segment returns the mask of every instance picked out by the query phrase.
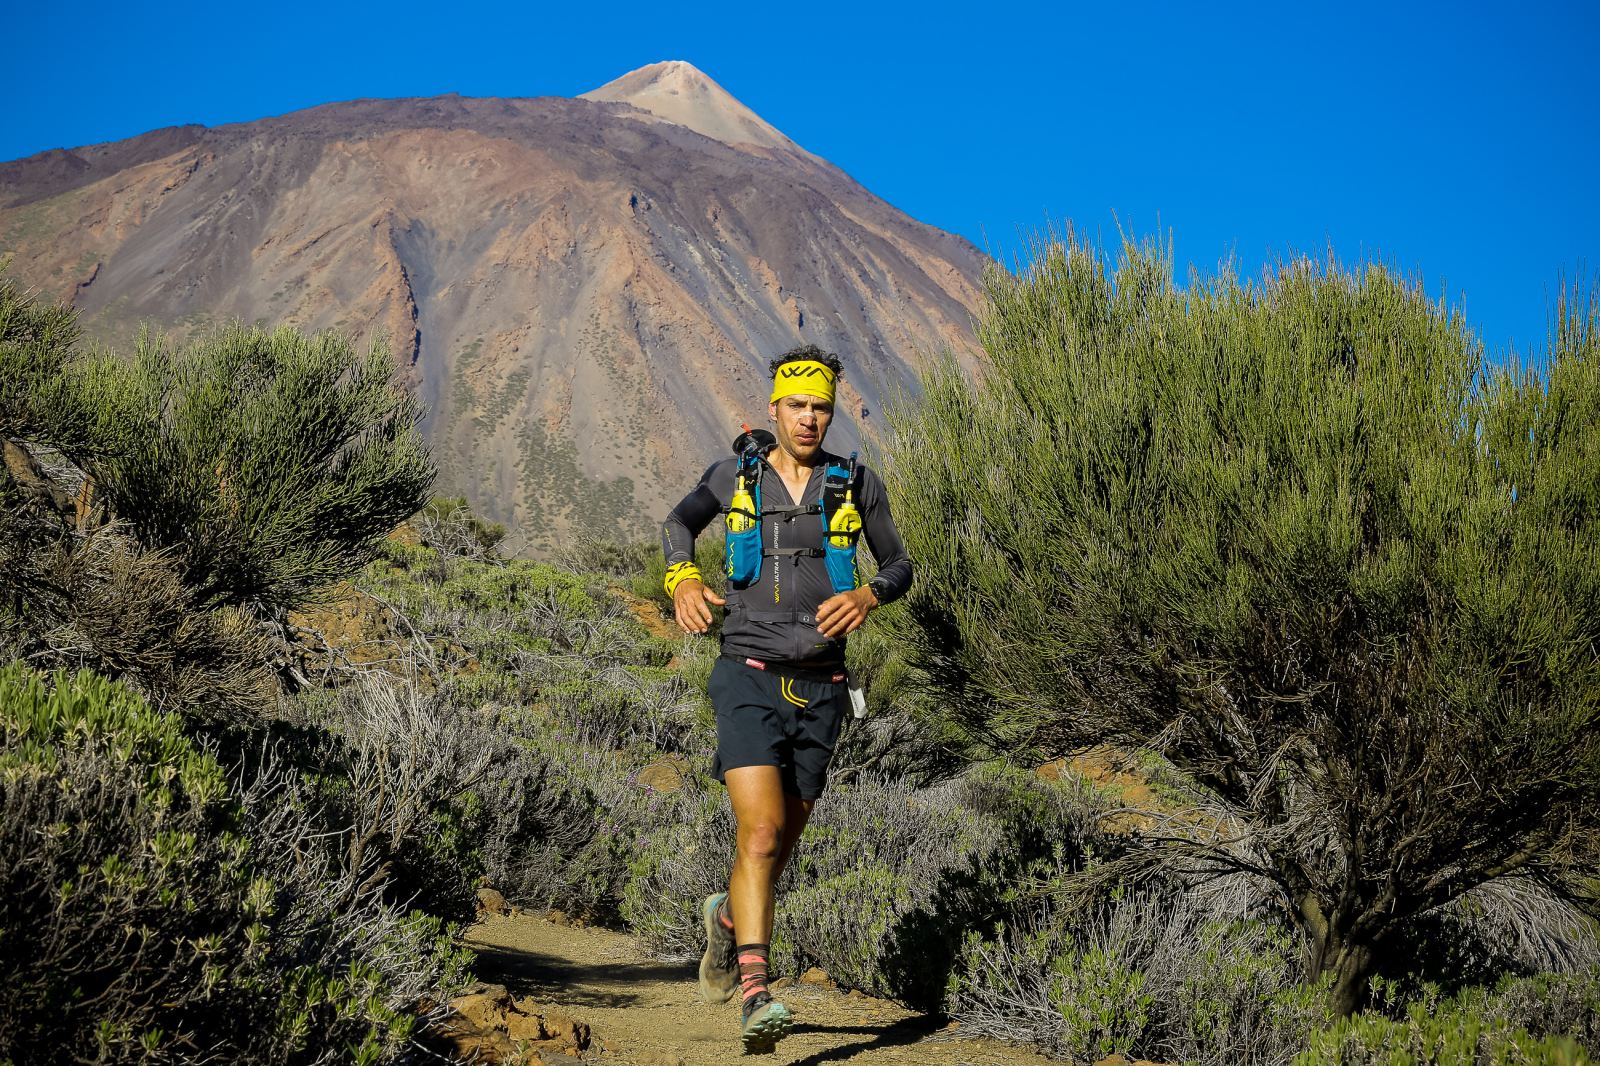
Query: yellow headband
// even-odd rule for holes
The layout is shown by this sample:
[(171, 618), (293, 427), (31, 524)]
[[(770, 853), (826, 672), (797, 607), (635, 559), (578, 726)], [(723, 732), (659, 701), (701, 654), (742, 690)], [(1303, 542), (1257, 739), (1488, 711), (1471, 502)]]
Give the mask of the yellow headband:
[(835, 397), (836, 373), (824, 364), (814, 361), (798, 361), (783, 364), (778, 368), (770, 401), (774, 402), (789, 395), (802, 394), (813, 395), (832, 403)]

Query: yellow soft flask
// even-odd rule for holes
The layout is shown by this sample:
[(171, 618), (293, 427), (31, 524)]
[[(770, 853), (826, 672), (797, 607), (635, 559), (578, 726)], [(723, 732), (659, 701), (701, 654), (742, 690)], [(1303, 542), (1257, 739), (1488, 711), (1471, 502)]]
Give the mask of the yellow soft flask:
[(735, 588), (746, 588), (759, 578), (763, 550), (761, 524), (761, 500), (760, 471), (762, 439), (746, 425), (743, 434), (734, 442), (738, 461), (735, 489), (726, 512), (725, 565), (730, 585)]
[(825, 563), (833, 590), (837, 593), (850, 591), (856, 587), (856, 549), (863, 523), (853, 500), (853, 489), (856, 483), (857, 453), (852, 453), (846, 466), (830, 464), (826, 470), (822, 497)]

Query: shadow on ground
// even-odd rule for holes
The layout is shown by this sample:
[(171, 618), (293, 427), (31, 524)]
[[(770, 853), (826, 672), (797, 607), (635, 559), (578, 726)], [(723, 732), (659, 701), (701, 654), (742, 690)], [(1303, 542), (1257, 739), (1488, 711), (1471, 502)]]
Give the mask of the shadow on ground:
[(794, 1029), (795, 1034), (806, 1033), (857, 1034), (872, 1038), (841, 1045), (795, 1061), (791, 1066), (818, 1066), (823, 1063), (843, 1061), (867, 1051), (916, 1044), (942, 1028), (941, 1023), (935, 1019), (924, 1017), (912, 1017), (882, 1026), (863, 1025), (839, 1026), (799, 1024)]
[(558, 998), (561, 1002), (575, 1006), (621, 1008), (637, 1005), (642, 997), (635, 992), (611, 990), (623, 986), (632, 987), (649, 982), (678, 983), (697, 980), (694, 964), (682, 963), (669, 964), (629, 962), (612, 965), (581, 964), (531, 951), (483, 945), (471, 945), (478, 959), (473, 970), (480, 980), (504, 985), (513, 995), (540, 998)]

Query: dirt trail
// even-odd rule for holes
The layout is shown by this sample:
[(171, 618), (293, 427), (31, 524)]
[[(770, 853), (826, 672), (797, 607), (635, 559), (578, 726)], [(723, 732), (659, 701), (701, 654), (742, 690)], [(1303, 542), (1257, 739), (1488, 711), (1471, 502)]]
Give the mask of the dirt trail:
[[(595, 1040), (585, 1059), (634, 1066), (716, 1066), (740, 1060), (736, 1005), (708, 1006), (698, 998), (694, 963), (663, 963), (649, 957), (631, 937), (611, 931), (558, 924), (528, 913), (487, 917), (468, 931), (464, 940), (478, 955), (477, 974), (486, 981), (502, 984), (516, 997), (530, 997), (590, 1025)], [(747, 1061), (789, 1066), (817, 1066), (824, 1063), (896, 1063), (935, 1066), (1049, 1066), (1051, 1061), (1035, 1053), (991, 1041), (962, 1039), (958, 1031), (891, 1003), (812, 984), (787, 981), (777, 993), (797, 1014), (797, 1030), (770, 1056), (753, 1057)]]

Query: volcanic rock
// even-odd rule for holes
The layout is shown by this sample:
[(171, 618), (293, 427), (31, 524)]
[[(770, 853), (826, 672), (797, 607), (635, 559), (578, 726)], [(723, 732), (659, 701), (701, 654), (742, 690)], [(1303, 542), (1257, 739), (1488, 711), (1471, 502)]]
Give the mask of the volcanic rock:
[(14, 279), (78, 308), (88, 331), (124, 351), (148, 319), (184, 338), (228, 319), (340, 331), (389, 344), (398, 368), (428, 406), (424, 428), (442, 472), (435, 488), (514, 528), (514, 538), (541, 555), (580, 534), (645, 537), (709, 462), (725, 453), (741, 421), (764, 422), (770, 356), (810, 341), (843, 355), (848, 367), (830, 447), (846, 453), (874, 431), (865, 416), (944, 347), (968, 358), (985, 259), (969, 242), (911, 219), (799, 146), (686, 62), (642, 67), (579, 98), (354, 100), (236, 125), (176, 127), (109, 144), (54, 150), (0, 166), (0, 254)]

